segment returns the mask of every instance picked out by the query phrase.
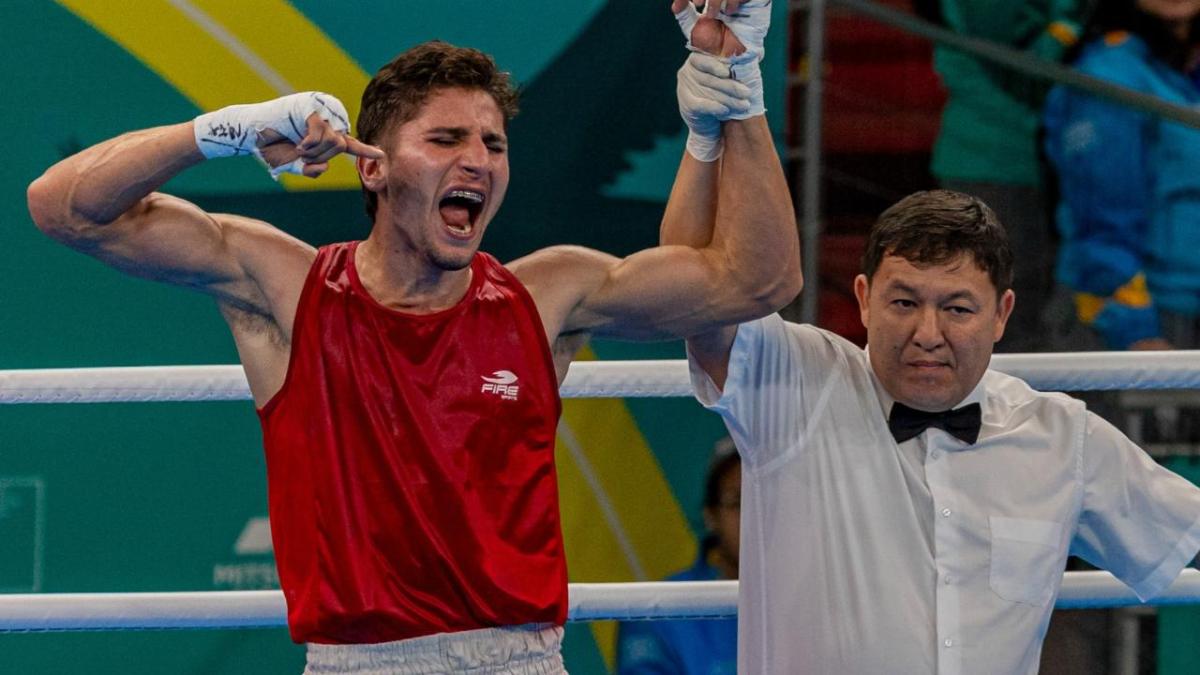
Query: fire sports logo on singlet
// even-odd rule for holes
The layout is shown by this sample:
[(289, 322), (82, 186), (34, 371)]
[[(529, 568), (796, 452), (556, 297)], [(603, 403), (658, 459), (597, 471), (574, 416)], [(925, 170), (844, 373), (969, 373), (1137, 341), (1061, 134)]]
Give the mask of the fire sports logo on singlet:
[(512, 372), (507, 370), (494, 371), (491, 376), (480, 376), (484, 382), (481, 389), (481, 393), (490, 393), (494, 395), (500, 396), (502, 400), (516, 401), (519, 393), (519, 387), (517, 384), (518, 377)]

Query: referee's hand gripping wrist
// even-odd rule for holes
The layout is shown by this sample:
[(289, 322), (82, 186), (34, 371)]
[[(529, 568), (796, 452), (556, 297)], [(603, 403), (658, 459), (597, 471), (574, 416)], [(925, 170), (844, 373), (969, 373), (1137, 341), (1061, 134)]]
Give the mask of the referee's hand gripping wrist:
[(708, 162), (715, 161), (722, 153), (721, 132), (721, 121), (746, 112), (750, 106), (750, 91), (747, 86), (730, 78), (730, 66), (718, 58), (699, 52), (693, 52), (677, 73), (677, 94), (681, 116), (689, 128), (687, 147), (690, 154), (702, 161)]

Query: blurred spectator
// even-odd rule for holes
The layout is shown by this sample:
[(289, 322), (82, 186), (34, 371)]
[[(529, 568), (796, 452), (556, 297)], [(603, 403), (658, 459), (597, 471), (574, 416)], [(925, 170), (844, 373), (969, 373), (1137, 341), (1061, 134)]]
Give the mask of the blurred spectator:
[[(1057, 281), (1068, 289), (1076, 318), (1090, 330), (1068, 332), (1062, 348), (1156, 349), (1200, 346), (1200, 166), (1200, 130), (1063, 87), (1056, 87), (1046, 102), (1046, 150), (1058, 175), (1061, 197), (1057, 212), (1058, 227), (1063, 239), (1056, 271)], [(1074, 65), (1083, 73), (1187, 107), (1200, 106), (1197, 61), (1199, 0), (1102, 0), (1088, 30), (1086, 43)]]
[[(1066, 87), (1053, 88), (1046, 102), (1045, 149), (1058, 179), (1060, 199), (1055, 217), (1061, 237), (1056, 273), (1059, 286), (1054, 303), (1063, 309), (1050, 312), (1061, 322), (1049, 328), (1058, 350), (1200, 348), (1200, 176), (1200, 131)], [(1073, 65), (1085, 74), (1192, 108), (1200, 104), (1197, 61), (1199, 0), (1100, 0)], [(1123, 427), (1130, 411), (1119, 412), (1119, 396), (1091, 396), (1088, 406)], [(1184, 440), (1200, 415), (1191, 408), (1180, 412), (1178, 430), (1159, 430), (1167, 440)], [(1176, 631), (1194, 629), (1196, 623), (1185, 615), (1172, 614), (1169, 618)], [(1160, 614), (1160, 627), (1165, 627), (1169, 617)], [(1195, 672), (1193, 665), (1174, 672)]]
[[(621, 622), (618, 635), (618, 675), (735, 675), (736, 668), (737, 619), (668, 620)], [(698, 559), (691, 568), (669, 577), (670, 581), (704, 581), (738, 579), (741, 482), (741, 460), (730, 438), (725, 438), (716, 444), (706, 482), (702, 515), (708, 534), (703, 541)]]
[[(1008, 230), (1016, 262), (1013, 286), (1018, 301), (998, 351), (1048, 351), (1041, 316), (1052, 292), (1053, 239), (1036, 138), (1047, 84), (953, 48), (936, 46), (933, 63), (948, 93), (938, 138), (933, 149), (931, 171), (943, 187), (976, 196), (992, 207)], [(995, 42), (1044, 60), (1059, 61), (1066, 49), (1076, 41), (1084, 0), (941, 0), (939, 6), (928, 0), (917, 4), (917, 11), (961, 34)]]

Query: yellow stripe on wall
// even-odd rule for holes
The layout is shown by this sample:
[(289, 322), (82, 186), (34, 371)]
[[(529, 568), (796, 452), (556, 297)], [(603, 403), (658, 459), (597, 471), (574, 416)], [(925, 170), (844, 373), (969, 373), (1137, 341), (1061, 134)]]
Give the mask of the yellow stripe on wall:
[(122, 47), (170, 84), (202, 110), (209, 110), (229, 104), (264, 100), (280, 95), (224, 46), (166, 0), (127, 0), (119, 3), (102, 0), (57, 0), (65, 7)]
[[(289, 4), (280, 0), (257, 0), (251, 3), (226, 0), (131, 0), (116, 3), (103, 0), (58, 0), (62, 5), (129, 52), (202, 110), (210, 110), (232, 104), (268, 100), (295, 90), (317, 89), (337, 95), (346, 105), (353, 121), (357, 116), (361, 91), (370, 77), (325, 34)], [(353, 162), (340, 157), (323, 177), (316, 181), (286, 174), (281, 179), (288, 190), (356, 189), (359, 185)], [(247, 51), (259, 63), (249, 63), (237, 50)], [(232, 45), (224, 39), (229, 35), (237, 42)], [(265, 76), (261, 67), (270, 70)]]
[(317, 89), (333, 94), (342, 100), (353, 118), (357, 117), (362, 92), (371, 77), (312, 22), (290, 4), (282, 0), (193, 0), (195, 5), (217, 20), (299, 90)]
[[(297, 91), (318, 90), (332, 94), (344, 103), (352, 123), (358, 118), (362, 93), (370, 79), (369, 75), (316, 25), (289, 3), (283, 0), (193, 0), (194, 4), (218, 21), (290, 83)], [(329, 171), (317, 181), (291, 176), (284, 176), (284, 185), (289, 189), (358, 189), (360, 184), (352, 160), (343, 157), (332, 163)]]
[[(682, 509), (659, 464), (624, 402), (616, 398), (565, 401), (557, 455), (564, 534), (571, 581), (592, 582), (643, 580), (656, 580), (691, 565), (698, 546)], [(615, 659), (614, 627), (611, 623), (594, 623), (591, 630), (610, 669)], [(587, 348), (576, 359), (589, 360), (596, 358)], [(575, 458), (576, 451), (582, 452), (582, 462)]]

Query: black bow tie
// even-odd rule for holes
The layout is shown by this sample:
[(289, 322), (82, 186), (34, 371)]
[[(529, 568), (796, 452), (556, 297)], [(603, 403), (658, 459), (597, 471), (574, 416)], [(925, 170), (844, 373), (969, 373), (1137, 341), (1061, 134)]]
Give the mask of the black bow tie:
[(898, 444), (915, 437), (930, 427), (937, 427), (969, 444), (974, 444), (978, 438), (981, 425), (981, 406), (977, 402), (956, 409), (933, 413), (916, 410), (898, 402), (893, 405), (888, 421), (888, 426)]

